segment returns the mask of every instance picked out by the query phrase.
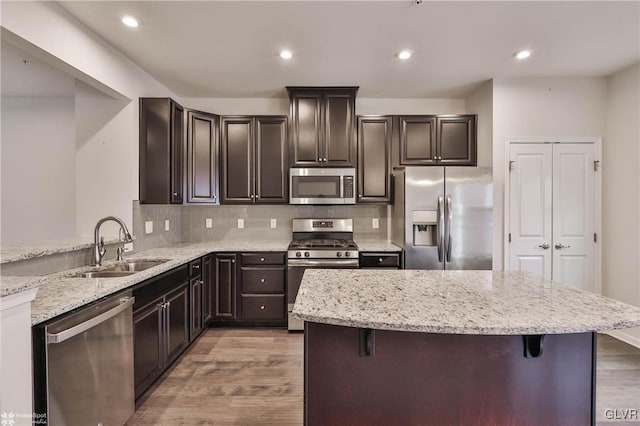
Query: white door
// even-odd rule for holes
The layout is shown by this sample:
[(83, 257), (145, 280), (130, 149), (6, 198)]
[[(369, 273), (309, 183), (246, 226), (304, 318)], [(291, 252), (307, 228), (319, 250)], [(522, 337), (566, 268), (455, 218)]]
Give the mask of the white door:
[(510, 149), (509, 210), (509, 229), (511, 241), (509, 245), (509, 269), (525, 271), (573, 286), (594, 290), (594, 224), (595, 198), (594, 145), (585, 143), (533, 144), (511, 144)]
[(590, 290), (594, 290), (594, 259), (593, 253), (594, 245), (594, 189), (595, 185), (594, 156), (593, 144), (554, 144), (553, 149), (553, 269), (552, 276), (554, 280), (573, 286)]
[(551, 280), (552, 274), (551, 246), (552, 242), (552, 144), (512, 144), (510, 148), (510, 180), (509, 184), (510, 212), (510, 219), (509, 270), (528, 271)]

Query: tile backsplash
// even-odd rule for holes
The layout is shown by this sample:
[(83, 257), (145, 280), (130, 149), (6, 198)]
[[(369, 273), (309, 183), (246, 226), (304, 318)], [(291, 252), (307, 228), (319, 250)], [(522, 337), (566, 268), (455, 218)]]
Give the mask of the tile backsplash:
[[(292, 218), (354, 218), (354, 233), (356, 238), (377, 238), (386, 239), (387, 231), (387, 207), (383, 205), (325, 206), (256, 205), (248, 206), (244, 205), (206, 206), (191, 205), (177, 206), (155, 205), (141, 205), (134, 200), (133, 211), (133, 231), (136, 236), (135, 251), (181, 242), (188, 243), (231, 239), (239, 241), (264, 240), (288, 240), (292, 237)], [(153, 233), (145, 234), (145, 221), (153, 221)], [(164, 231), (164, 223), (166, 219), (170, 219), (170, 231)], [(375, 218), (379, 218), (379, 228), (374, 229), (371, 222)], [(243, 219), (245, 228), (238, 228), (238, 219)], [(211, 219), (212, 228), (206, 228), (207, 219)], [(276, 228), (271, 228), (271, 219), (276, 219)]]

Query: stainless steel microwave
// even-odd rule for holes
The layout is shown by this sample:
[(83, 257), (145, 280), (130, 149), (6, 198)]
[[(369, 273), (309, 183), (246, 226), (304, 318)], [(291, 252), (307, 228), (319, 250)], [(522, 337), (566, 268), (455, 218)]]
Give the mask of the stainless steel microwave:
[(291, 168), (289, 173), (290, 177), (290, 204), (355, 204), (355, 168)]

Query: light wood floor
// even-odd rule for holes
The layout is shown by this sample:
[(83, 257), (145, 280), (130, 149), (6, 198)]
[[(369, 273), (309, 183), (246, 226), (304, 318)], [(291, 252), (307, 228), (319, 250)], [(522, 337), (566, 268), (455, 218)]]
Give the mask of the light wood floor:
[[(214, 425), (218, 426), (245, 425), (300, 426), (303, 422), (303, 337), (301, 333), (289, 333), (285, 330), (265, 329), (209, 329), (143, 397), (137, 411), (127, 424), (132, 425)], [(617, 426), (640, 424), (614, 420), (608, 420), (605, 415), (605, 409), (636, 408), (640, 414), (640, 350), (602, 334), (598, 339), (597, 410), (598, 425)]]

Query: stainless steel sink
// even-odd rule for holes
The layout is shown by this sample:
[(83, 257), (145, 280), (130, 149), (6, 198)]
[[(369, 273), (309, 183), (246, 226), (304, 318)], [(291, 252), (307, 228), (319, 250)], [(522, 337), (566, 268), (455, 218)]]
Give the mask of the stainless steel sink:
[(114, 265), (108, 266), (101, 269), (104, 271), (118, 271), (137, 272), (145, 270), (159, 265), (168, 261), (167, 259), (160, 259), (148, 260), (135, 260), (120, 262)]
[(168, 261), (168, 259), (138, 259), (129, 261), (119, 262), (115, 264), (101, 267), (98, 270), (79, 272), (70, 276), (74, 278), (114, 278), (128, 276), (133, 274), (159, 265)]

